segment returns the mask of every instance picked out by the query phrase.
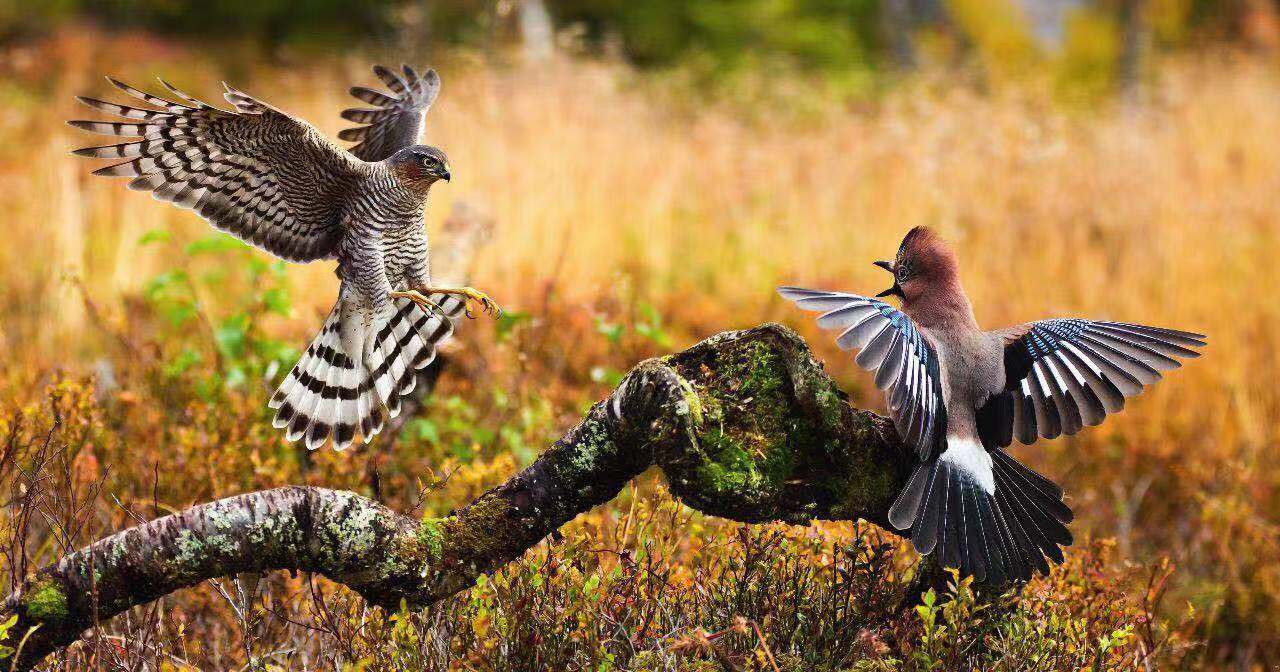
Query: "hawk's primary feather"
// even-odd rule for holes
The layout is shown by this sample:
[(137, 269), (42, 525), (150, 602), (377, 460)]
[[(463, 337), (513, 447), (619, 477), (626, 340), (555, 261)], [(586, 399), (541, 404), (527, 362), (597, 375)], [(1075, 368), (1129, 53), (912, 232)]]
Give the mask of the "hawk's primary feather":
[(402, 74), (376, 64), (373, 71), (390, 89), (386, 92), (358, 86), (349, 90), (352, 96), (375, 107), (371, 108), (350, 108), (343, 111), (341, 116), (346, 120), (365, 125), (342, 130), (338, 136), (344, 140), (359, 142), (349, 150), (355, 155), (367, 161), (380, 161), (390, 156), (400, 149), (419, 142), (426, 112), (439, 94), (441, 82), (435, 69), (428, 69), (421, 77), (409, 65), (402, 65)]

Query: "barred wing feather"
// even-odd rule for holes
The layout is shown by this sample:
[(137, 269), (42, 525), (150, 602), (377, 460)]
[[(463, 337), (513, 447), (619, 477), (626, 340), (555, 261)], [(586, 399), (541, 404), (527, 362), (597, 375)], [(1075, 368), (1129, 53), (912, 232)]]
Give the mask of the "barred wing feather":
[(221, 230), (289, 261), (308, 261), (332, 256), (345, 230), (341, 220), (342, 206), (366, 174), (368, 166), (326, 139), (314, 127), (228, 86), (224, 95), (235, 108), (234, 112), (215, 108), (160, 80), (178, 100), (171, 100), (142, 91), (108, 77), (113, 86), (150, 107), (123, 105), (86, 97), (78, 99), (88, 107), (129, 120), (125, 122), (78, 120), (68, 122), (71, 126), (94, 133), (134, 138), (124, 143), (78, 149), (72, 153), (89, 158), (125, 159), (94, 171), (95, 175), (129, 177), (129, 189), (150, 191), (154, 197), (194, 211)]
[(429, 69), (421, 76), (409, 66), (402, 65), (400, 73), (377, 64), (372, 70), (389, 89), (384, 91), (359, 86), (349, 89), (350, 94), (372, 107), (345, 109), (341, 115), (344, 119), (363, 125), (342, 130), (338, 138), (359, 143), (349, 150), (356, 156), (367, 161), (381, 161), (406, 146), (418, 144), (427, 111), (438, 96), (441, 84), (439, 76), (434, 69)]

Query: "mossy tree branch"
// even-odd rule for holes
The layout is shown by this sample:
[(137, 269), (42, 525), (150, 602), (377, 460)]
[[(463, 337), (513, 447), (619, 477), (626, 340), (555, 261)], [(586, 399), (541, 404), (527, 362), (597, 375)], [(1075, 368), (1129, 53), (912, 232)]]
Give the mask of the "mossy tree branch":
[(674, 496), (701, 512), (747, 522), (780, 521), (802, 524), (815, 519), (866, 519), (883, 525), (893, 497), (908, 475), (909, 458), (887, 419), (851, 407), (796, 333), (771, 323), (748, 331), (722, 333), (677, 354), (640, 363), (617, 389), (526, 469), (445, 518), (421, 520), (401, 515), (354, 493), (307, 487), (287, 487), (240, 495), (190, 508), (103, 539), (36, 572), (0, 605), (0, 621), (18, 616), (5, 645), (20, 649), (17, 668), (26, 670), (49, 653), (76, 640), (96, 619), (105, 619), (169, 593), (218, 576), (283, 568), (315, 572), (353, 588), (373, 604), (396, 609), (402, 600), (418, 608), (469, 588), (480, 574), (502, 567), (580, 513), (613, 498), (628, 481), (654, 465), (664, 472)]

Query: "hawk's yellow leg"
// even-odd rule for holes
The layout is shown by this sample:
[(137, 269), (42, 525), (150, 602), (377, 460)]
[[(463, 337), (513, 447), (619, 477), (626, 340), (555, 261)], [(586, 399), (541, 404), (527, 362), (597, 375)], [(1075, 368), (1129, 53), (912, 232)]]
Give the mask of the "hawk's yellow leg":
[(415, 290), (410, 290), (406, 291), (393, 291), (388, 294), (392, 298), (407, 298), (428, 312), (437, 312), (442, 316), (446, 316), (445, 311), (439, 305), (432, 301), (425, 295)]
[(488, 295), (471, 287), (450, 288), (428, 287), (419, 290), (397, 291), (390, 292), (390, 296), (394, 298), (407, 298), (428, 310), (434, 309), (444, 313), (440, 307), (426, 297), (430, 294), (450, 294), (463, 297), (466, 308), (466, 316), (473, 319), (475, 315), (472, 311), (472, 301), (480, 305), (482, 312), (496, 316), (501, 314), (501, 309)]

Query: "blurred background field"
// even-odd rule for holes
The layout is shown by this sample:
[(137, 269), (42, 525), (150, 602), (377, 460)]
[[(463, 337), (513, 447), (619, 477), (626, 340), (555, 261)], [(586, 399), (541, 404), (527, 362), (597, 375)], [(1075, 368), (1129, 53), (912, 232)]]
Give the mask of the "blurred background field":
[[(1276, 458), (1280, 253), (1280, 9), (1266, 0), (932, 1), (920, 0), (699, 0), (687, 3), (543, 2), (225, 2), (0, 3), (0, 186), (5, 244), (0, 247), (0, 471), (7, 496), (2, 571), (11, 586), (27, 570), (102, 535), (202, 500), (295, 482), (351, 489), (401, 509), (439, 516), (526, 465), (641, 358), (684, 347), (714, 333), (778, 320), (799, 329), (858, 406), (883, 409), (872, 382), (771, 288), (785, 282), (871, 293), (886, 280), (869, 262), (890, 256), (910, 226), (933, 225), (957, 245), (980, 323), (992, 328), (1043, 317), (1081, 315), (1207, 332), (1206, 356), (1174, 373), (1100, 428), (1017, 451), (1028, 463), (1062, 483), (1078, 516), (1068, 567), (971, 618), (964, 589), (937, 618), (889, 607), (915, 556), (892, 537), (851, 525), (749, 528), (702, 517), (674, 503), (652, 475), (468, 594), (421, 614), (377, 615), (344, 591), (306, 577), (272, 577), (262, 604), (245, 611), (229, 581), (175, 595), (110, 623), (58, 665), (122, 664), (132, 669), (236, 669), (251, 659), (284, 669), (821, 669), (935, 669), (979, 660), (993, 669), (1273, 669), (1280, 664), (1280, 471)], [(337, 296), (331, 263), (287, 267), (216, 234), (197, 218), (97, 177), (68, 150), (98, 142), (62, 122), (91, 115), (72, 96), (110, 96), (103, 74), (146, 85), (157, 74), (210, 101), (223, 79), (336, 135), (349, 84), (372, 84), (374, 61), (436, 66), (445, 86), (428, 119), (427, 140), (449, 152), (455, 181), (433, 189), (427, 223), (442, 250), (454, 240), (442, 223), (462, 203), (494, 226), (471, 265), (471, 282), (503, 303), (505, 318), (466, 323), (436, 393), (396, 436), (344, 453), (301, 453), (271, 430), (265, 400)]]

